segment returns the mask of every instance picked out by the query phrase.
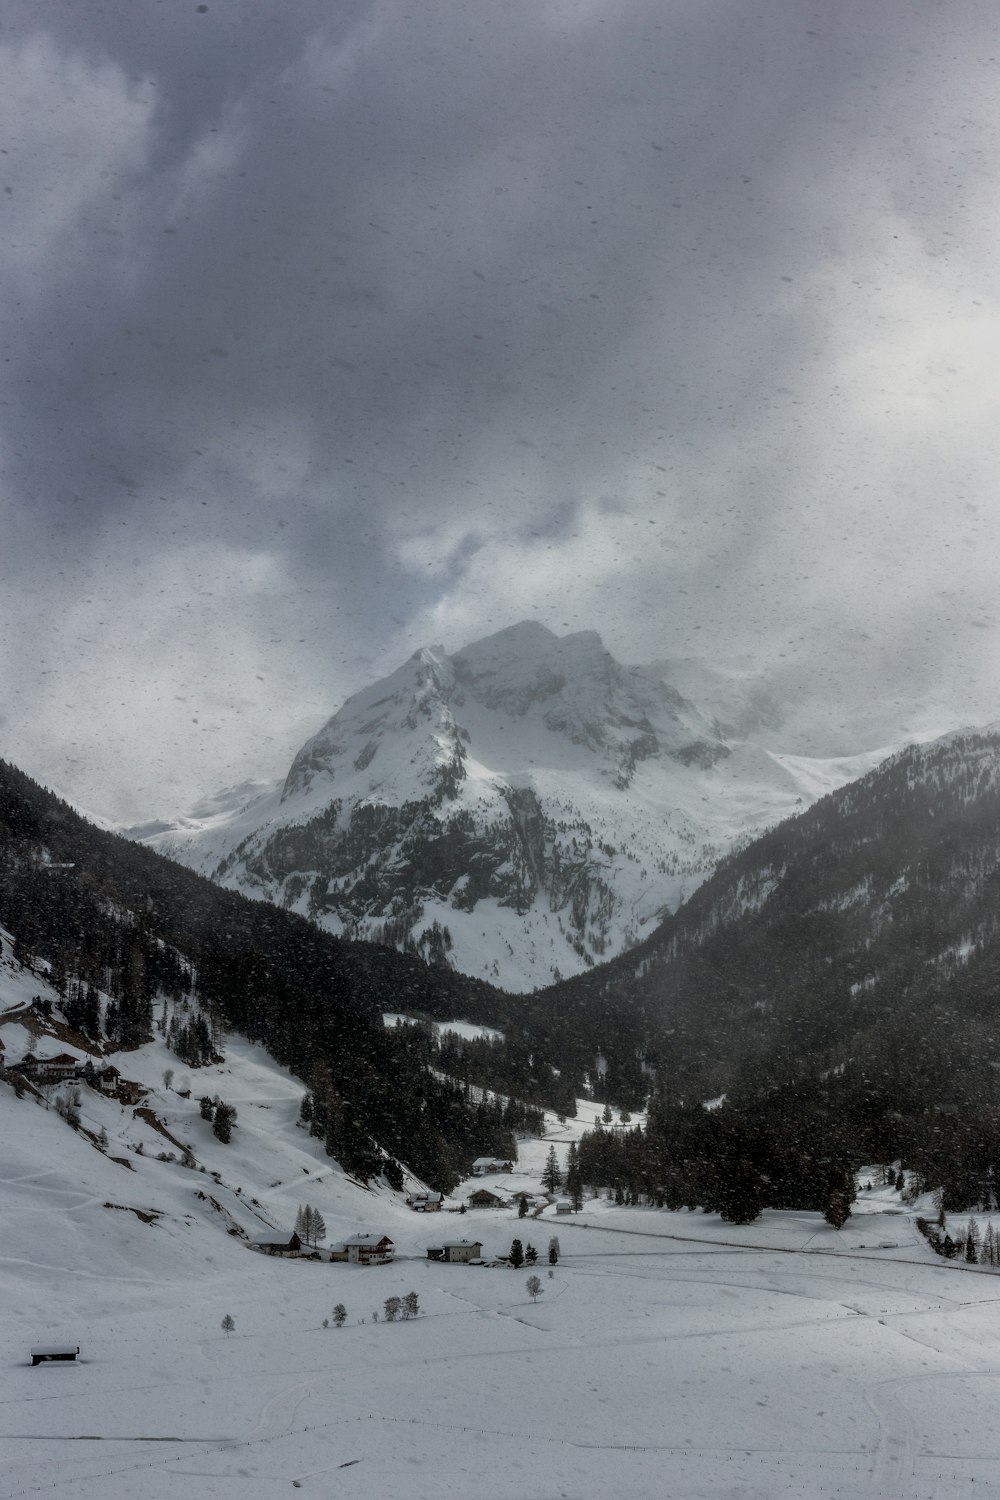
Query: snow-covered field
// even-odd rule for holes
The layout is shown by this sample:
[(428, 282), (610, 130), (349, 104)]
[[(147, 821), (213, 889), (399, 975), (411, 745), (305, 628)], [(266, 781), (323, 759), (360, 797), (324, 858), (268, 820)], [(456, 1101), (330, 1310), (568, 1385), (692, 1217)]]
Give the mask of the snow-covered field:
[[(431, 1022), (434, 1032), (440, 1035), (450, 1033), (467, 1040), (494, 1040), (503, 1041), (505, 1033), (497, 1029), (485, 1025), (456, 1020), (445, 1022)], [(415, 1019), (402, 1012), (384, 1012), (383, 1021), (387, 1027), (410, 1023)]]
[[(904, 1216), (855, 1216), (838, 1236), (814, 1215), (774, 1214), (738, 1231), (712, 1217), (591, 1204), (573, 1218), (518, 1219), (512, 1210), (424, 1216), (355, 1188), (337, 1175), (275, 1187), (268, 1208), (306, 1197), (321, 1204), (332, 1236), (357, 1227), (383, 1228), (397, 1241), (397, 1262), (383, 1269), (272, 1260), (253, 1254), (193, 1197), (202, 1175), (147, 1159), (132, 1173), (87, 1146), (58, 1116), (3, 1089), (0, 1283), (0, 1497), (64, 1493), (85, 1500), (193, 1496), (271, 1497), (292, 1486), (320, 1496), (479, 1500), (624, 1496), (951, 1496), (1000, 1481), (1000, 1448), (990, 1413), (1000, 1390), (1000, 1282), (932, 1259)], [(490, 1253), (507, 1248), (514, 1233), (539, 1248), (543, 1292), (533, 1304), (523, 1271), (429, 1263), (424, 1248), (446, 1237), (481, 1238)], [(387, 1296), (418, 1292), (422, 1313), (413, 1323), (372, 1322)], [(65, 1340), (81, 1346), (80, 1363), (28, 1366), (30, 1345)], [(550, 1278), (544, 1252), (554, 1232), (563, 1252)], [(344, 1328), (322, 1327), (337, 1301), (349, 1310)], [(126, 1205), (162, 1213), (153, 1225), (142, 1222)], [(536, 1168), (548, 1147), (539, 1141), (528, 1154)], [(889, 1230), (899, 1249), (877, 1250)], [(220, 1327), (227, 1312), (236, 1322), (230, 1337)]]
[[(991, 1419), (1000, 1318), (993, 1278), (882, 1255), (816, 1255), (815, 1223), (766, 1224), (748, 1234), (762, 1248), (738, 1249), (658, 1238), (669, 1229), (710, 1234), (714, 1226), (619, 1210), (558, 1224), (564, 1256), (533, 1305), (520, 1272), (430, 1264), (417, 1258), (420, 1232), (402, 1237), (405, 1258), (381, 1269), (264, 1261), (224, 1237), (199, 1254), (135, 1220), (112, 1230), (113, 1256), (84, 1255), (78, 1232), (83, 1197), (64, 1184), (46, 1186), (34, 1215), (36, 1264), (4, 1255), (0, 1427), (5, 1454), (0, 1496), (52, 1493), (86, 1497), (271, 1496), (293, 1485), (319, 1496), (492, 1497), (953, 1495), (1000, 1480), (1000, 1450)], [(54, 1337), (81, 1343), (82, 1363), (31, 1368), (24, 1361), (29, 1343)], [(370, 1322), (386, 1296), (414, 1289), (420, 1296), (422, 1316), (403, 1325)], [(335, 1300), (348, 1306), (348, 1324), (338, 1331), (321, 1327)], [(228, 1311), (237, 1325), (228, 1339), (219, 1324)], [(795, 1237), (812, 1240), (813, 1252), (791, 1250)], [(5, 1199), (19, 1179), (6, 1176)]]
[[(934, 1258), (890, 1189), (865, 1193), (839, 1235), (813, 1214), (772, 1213), (739, 1230), (710, 1216), (588, 1202), (579, 1215), (518, 1218), (515, 1209), (414, 1214), (399, 1194), (353, 1184), (295, 1122), (302, 1086), (255, 1048), (230, 1037), (223, 1065), (187, 1072), (158, 1041), (114, 1061), (147, 1088), (142, 1114), (83, 1085), (79, 1133), (37, 1099), (0, 1086), (0, 1500), (37, 1494), (85, 1500), (173, 1500), (180, 1496), (270, 1500), (290, 1488), (353, 1500), (604, 1500), (608, 1497), (959, 1496), (1000, 1484), (1000, 1444), (991, 1415), (1000, 1392), (1000, 1278)], [(321, 1209), (331, 1242), (357, 1230), (385, 1232), (396, 1242), (396, 1262), (381, 1268), (264, 1258), (239, 1235), (289, 1231), (302, 1202)], [(46, 985), (10, 964), (6, 942), (0, 968), (0, 1034), (9, 1058), (64, 1049), (15, 1008)], [(516, 1172), (467, 1182), (452, 1196), (452, 1208), (477, 1186), (535, 1190), (551, 1143), (560, 1156), (598, 1110), (589, 1103), (575, 1122), (549, 1118), (544, 1139), (523, 1143)], [(541, 1295), (533, 1303), (526, 1286), (529, 1270), (429, 1263), (425, 1248), (447, 1239), (481, 1239), (487, 1257), (506, 1252), (514, 1235), (538, 1248)], [(240, 1110), (231, 1145), (220, 1144), (198, 1114), (198, 1096), (217, 1093)], [(29, 1366), (31, 1346), (65, 1342), (81, 1347), (79, 1362)], [(385, 1324), (384, 1300), (414, 1290), (420, 1301), (417, 1320)], [(192, 1149), (198, 1166), (185, 1168), (163, 1130)], [(348, 1309), (344, 1328), (324, 1327), (338, 1301)], [(561, 1242), (561, 1259), (550, 1269), (545, 1256), (552, 1234)]]

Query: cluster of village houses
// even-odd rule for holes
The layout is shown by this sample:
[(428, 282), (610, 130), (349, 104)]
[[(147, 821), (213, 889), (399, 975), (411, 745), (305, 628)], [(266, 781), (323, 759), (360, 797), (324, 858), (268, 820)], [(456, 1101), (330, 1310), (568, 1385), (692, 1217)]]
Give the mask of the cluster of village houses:
[[(297, 1258), (304, 1255), (327, 1261), (364, 1265), (390, 1264), (394, 1256), (394, 1242), (384, 1234), (356, 1234), (345, 1241), (315, 1250), (303, 1244), (296, 1232), (287, 1239), (260, 1239), (254, 1242), (255, 1248), (262, 1253), (285, 1258)], [(484, 1264), (482, 1241), (462, 1239), (446, 1241), (440, 1245), (427, 1248), (427, 1259), (449, 1263)]]
[[(387, 1264), (393, 1260), (394, 1242), (384, 1234), (358, 1234), (338, 1244), (317, 1248), (304, 1245), (297, 1233), (293, 1233), (288, 1239), (261, 1239), (254, 1242), (254, 1247), (262, 1253), (287, 1258), (307, 1257), (365, 1265)], [(490, 1261), (484, 1258), (481, 1240), (461, 1238), (426, 1247), (427, 1259), (440, 1262), (479, 1265), (505, 1263), (505, 1257)], [(551, 1198), (520, 1190), (506, 1196), (486, 1188), (481, 1188), (468, 1195), (468, 1207), (507, 1208), (523, 1204), (526, 1208), (551, 1202)], [(444, 1207), (444, 1194), (424, 1189), (411, 1191), (405, 1200), (415, 1212), (438, 1212)], [(473, 1176), (513, 1171), (513, 1162), (483, 1157), (473, 1163)], [(572, 1213), (571, 1199), (555, 1199), (556, 1215)], [(451, 1208), (449, 1212), (465, 1212), (464, 1208)]]

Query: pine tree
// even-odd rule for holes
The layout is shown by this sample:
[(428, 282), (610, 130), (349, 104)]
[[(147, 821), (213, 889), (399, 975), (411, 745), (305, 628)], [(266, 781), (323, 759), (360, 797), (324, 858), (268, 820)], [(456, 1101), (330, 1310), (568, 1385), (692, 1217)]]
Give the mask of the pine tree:
[(222, 1320), (221, 1326), (227, 1337), (231, 1334), (235, 1327), (235, 1321), (231, 1315), (227, 1313)]
[(577, 1145), (574, 1141), (568, 1148), (565, 1185), (572, 1202), (574, 1210), (579, 1211), (582, 1207), (583, 1200), (582, 1195), (583, 1188), (579, 1162)]
[(846, 1164), (833, 1167), (828, 1175), (824, 1218), (838, 1231), (850, 1216), (851, 1205), (856, 1195), (855, 1177), (853, 1172)]
[(739, 1157), (725, 1157), (718, 1162), (719, 1178), (716, 1188), (716, 1197), (720, 1215), (724, 1222), (739, 1224), (751, 1223), (759, 1216), (763, 1203), (760, 1177), (750, 1160)]
[(542, 1174), (541, 1184), (547, 1193), (554, 1194), (561, 1184), (562, 1178), (554, 1145), (549, 1148), (545, 1167)]
[(513, 1238), (509, 1254), (509, 1262), (515, 1269), (519, 1269), (523, 1266), (525, 1257), (522, 1242), (517, 1238)]
[(213, 1122), (213, 1133), (221, 1143), (228, 1144), (231, 1139), (231, 1129), (237, 1113), (234, 1107), (219, 1101), (215, 1108), (215, 1116)]
[(318, 1242), (326, 1236), (326, 1226), (320, 1211), (308, 1204), (299, 1207), (295, 1223), (295, 1231), (304, 1245), (317, 1246)]
[(552, 1236), (549, 1241), (548, 1248), (548, 1260), (550, 1265), (554, 1265), (558, 1263), (560, 1252), (560, 1245), (557, 1236)]
[(532, 1244), (528, 1243), (525, 1249), (525, 1260), (527, 1264), (532, 1266), (536, 1264), (538, 1259), (538, 1252)]
[(979, 1260), (978, 1250), (980, 1237), (978, 1226), (975, 1219), (970, 1216), (967, 1229), (965, 1244), (965, 1259), (967, 1263), (978, 1264)]
[(828, 1192), (824, 1213), (825, 1221), (839, 1231), (850, 1215), (850, 1203), (844, 1190), (838, 1187), (832, 1187)]
[(528, 1211), (527, 1200), (523, 1195), (519, 1201), (518, 1217), (522, 1218), (527, 1216)]

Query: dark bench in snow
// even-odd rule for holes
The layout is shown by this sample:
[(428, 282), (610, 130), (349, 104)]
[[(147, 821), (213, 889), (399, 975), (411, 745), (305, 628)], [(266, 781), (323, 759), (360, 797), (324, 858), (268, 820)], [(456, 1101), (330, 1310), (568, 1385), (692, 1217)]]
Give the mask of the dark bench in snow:
[(48, 1361), (75, 1361), (80, 1352), (79, 1346), (54, 1345), (33, 1347), (30, 1351), (32, 1367)]

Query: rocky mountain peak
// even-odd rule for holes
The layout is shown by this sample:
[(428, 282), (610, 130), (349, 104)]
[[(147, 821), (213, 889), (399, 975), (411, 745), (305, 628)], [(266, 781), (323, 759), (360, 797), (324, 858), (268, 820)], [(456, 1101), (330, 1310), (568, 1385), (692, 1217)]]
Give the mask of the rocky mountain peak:
[(279, 790), (228, 817), (216, 815), (200, 837), (190, 820), (175, 832), (155, 831), (148, 842), (227, 884), (296, 909), (331, 930), (411, 949), (515, 989), (533, 988), (623, 950), (698, 885), (732, 844), (858, 773), (855, 763), (814, 767), (723, 736), (716, 722), (655, 672), (619, 664), (593, 630), (560, 636), (534, 621), (523, 621), (450, 654), (439, 647), (420, 648), (392, 674), (353, 695), (297, 753)]

